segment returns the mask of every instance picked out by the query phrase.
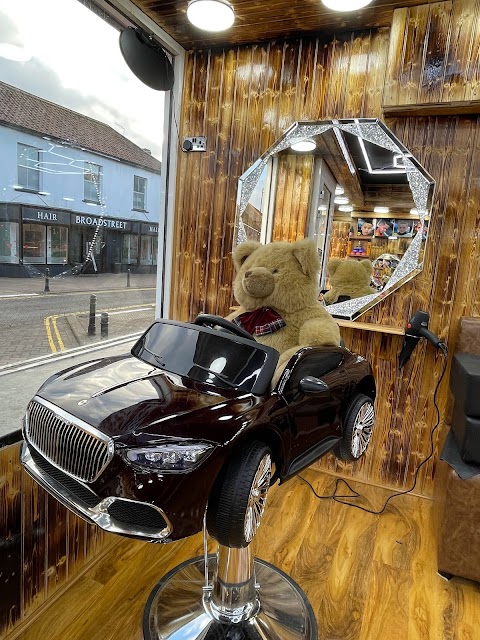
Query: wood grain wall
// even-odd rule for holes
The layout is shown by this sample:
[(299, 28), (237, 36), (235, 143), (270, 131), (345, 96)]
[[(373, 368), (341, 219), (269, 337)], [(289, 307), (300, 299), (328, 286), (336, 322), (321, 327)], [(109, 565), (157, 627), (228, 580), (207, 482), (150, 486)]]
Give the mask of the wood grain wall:
[(86, 566), (103, 551), (117, 541), (117, 537), (107, 534), (97, 527), (88, 524), (64, 508), (25, 473), (20, 464), (20, 442), (0, 449), (0, 639), (7, 637), (30, 618), (46, 601), (51, 599)]
[[(480, 100), (480, 0), (453, 0), (414, 7), (398, 9), (394, 12), (390, 44), (389, 63), (385, 86), (384, 103), (386, 107), (402, 105), (430, 105), (441, 104), (445, 106), (454, 103), (459, 108)], [(479, 105), (468, 105), (478, 111)]]
[[(411, 100), (438, 99), (440, 84), (434, 77), (425, 89), (428, 60), (444, 59), (443, 67), (451, 69), (456, 55), (456, 74), (449, 73), (449, 92), (441, 91), (444, 100), (459, 99), (450, 86), (456, 77), (459, 85), (470, 79), (463, 96), (474, 96), (479, 66), (477, 34), (479, 1), (435, 3), (409, 10), (408, 16), (423, 16), (423, 21), (397, 19), (390, 39), (390, 30), (362, 31), (333, 37), (327, 42), (312, 38), (225, 49), (190, 52), (187, 57), (181, 135), (206, 134), (208, 151), (204, 154), (182, 154), (178, 178), (173, 317), (186, 320), (203, 311), (225, 316), (232, 302), (231, 287), (233, 272), (231, 256), (238, 176), (295, 120), (361, 116), (382, 118), (384, 97), (391, 104), (406, 89)], [(431, 329), (454, 345), (459, 316), (480, 314), (480, 252), (478, 203), (480, 199), (480, 130), (477, 116), (383, 118), (399, 138), (415, 154), (438, 182), (423, 273), (360, 319), (376, 325), (404, 326), (414, 310), (423, 309), (431, 313)], [(432, 347), (421, 344), (403, 371), (397, 370), (397, 356), (402, 344), (402, 337), (355, 329), (341, 331), (348, 345), (370, 358), (378, 383), (377, 430), (368, 456), (354, 467), (327, 457), (319, 465), (332, 471), (394, 487), (410, 487), (415, 469), (430, 451), (430, 432), (437, 420), (432, 394), (444, 364)], [(277, 211), (274, 238), (294, 240), (304, 234), (304, 224), (288, 196), (283, 211)], [(423, 468), (416, 490), (431, 495), (434, 464)], [(442, 418), (448, 418), (448, 385), (445, 380), (437, 399)], [(401, 49), (403, 74), (394, 88), (398, 65), (398, 43), (405, 42)], [(422, 68), (418, 53), (423, 42)], [(439, 34), (447, 29), (448, 39)]]

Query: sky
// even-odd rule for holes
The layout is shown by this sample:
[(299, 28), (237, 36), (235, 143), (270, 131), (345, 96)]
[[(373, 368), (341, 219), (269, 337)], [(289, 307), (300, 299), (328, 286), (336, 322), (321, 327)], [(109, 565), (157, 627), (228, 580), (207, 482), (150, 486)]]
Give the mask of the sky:
[[(76, 0), (0, 0), (0, 80), (55, 103), (106, 123), (142, 148), (149, 148), (155, 157), (161, 160), (164, 92), (155, 91), (146, 86), (136, 78), (125, 63), (118, 44), (119, 32)], [(17, 46), (27, 61), (13, 61), (2, 56), (6, 44)]]

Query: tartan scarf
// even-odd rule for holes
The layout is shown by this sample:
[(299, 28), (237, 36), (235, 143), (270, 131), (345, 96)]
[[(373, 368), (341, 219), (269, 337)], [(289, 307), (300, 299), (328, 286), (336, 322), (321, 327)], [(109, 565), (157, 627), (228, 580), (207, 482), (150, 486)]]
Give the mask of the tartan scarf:
[(280, 329), (285, 326), (285, 322), (277, 312), (270, 308), (262, 308), (249, 312), (245, 312), (234, 318), (232, 321), (233, 322), (247, 331), (254, 336), (260, 336), (272, 333)]

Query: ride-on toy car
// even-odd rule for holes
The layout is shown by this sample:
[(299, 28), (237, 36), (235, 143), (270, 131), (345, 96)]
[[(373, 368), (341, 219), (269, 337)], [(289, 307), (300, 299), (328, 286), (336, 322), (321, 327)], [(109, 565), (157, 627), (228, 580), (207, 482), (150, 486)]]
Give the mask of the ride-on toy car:
[(68, 369), (47, 379), (30, 403), (25, 417), (22, 462), (28, 472), (48, 491), (71, 510), (108, 531), (157, 542), (169, 542), (201, 531), (205, 512), (208, 530), (222, 545), (244, 548), (252, 540), (262, 516), (269, 487), (277, 478), (282, 483), (332, 449), (342, 460), (356, 460), (366, 451), (374, 423), (375, 381), (368, 361), (342, 347), (303, 347), (291, 358), (273, 390), (270, 385), (279, 356), (278, 352), (257, 342), (247, 332), (221, 317), (201, 315), (192, 324), (165, 320), (156, 321), (126, 355), (95, 360)]

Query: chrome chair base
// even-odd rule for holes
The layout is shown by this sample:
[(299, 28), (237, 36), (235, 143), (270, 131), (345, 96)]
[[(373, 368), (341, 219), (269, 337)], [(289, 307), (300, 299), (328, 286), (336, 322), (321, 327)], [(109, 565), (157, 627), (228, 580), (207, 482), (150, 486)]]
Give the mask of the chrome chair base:
[(162, 578), (152, 591), (144, 611), (144, 640), (317, 640), (317, 624), (311, 606), (302, 590), (291, 578), (274, 566), (260, 559), (253, 559), (249, 546), (245, 549), (233, 549), (219, 546), (219, 554), (208, 556), (208, 575), (205, 569), (204, 557), (198, 557), (180, 564)]

